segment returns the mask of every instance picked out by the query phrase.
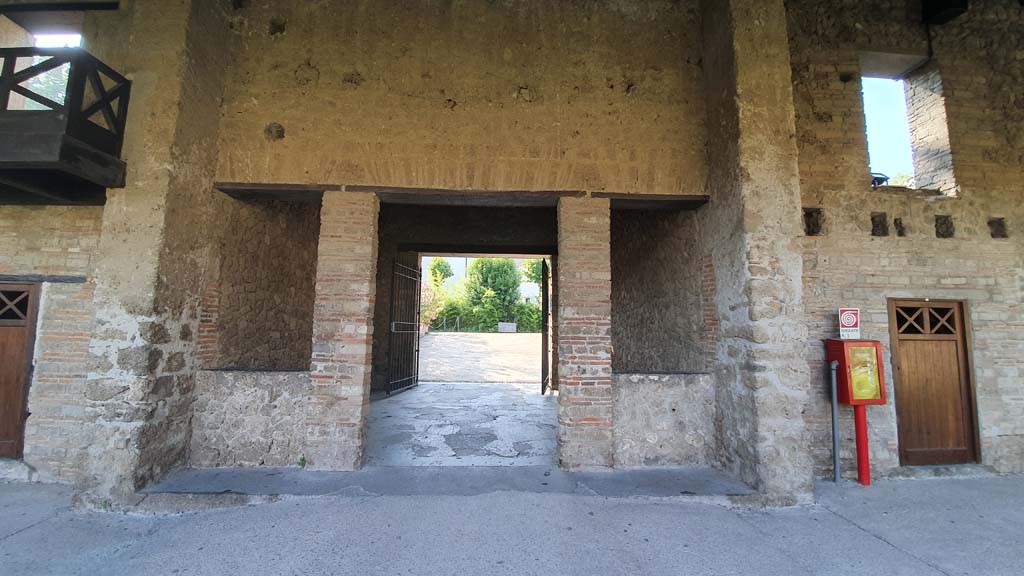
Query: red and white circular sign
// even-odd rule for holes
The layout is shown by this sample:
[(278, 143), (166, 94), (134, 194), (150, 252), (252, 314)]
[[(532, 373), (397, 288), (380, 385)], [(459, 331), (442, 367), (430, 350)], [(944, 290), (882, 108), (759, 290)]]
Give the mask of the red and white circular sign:
[(845, 339), (860, 339), (860, 313), (859, 309), (853, 308), (839, 308), (840, 332), (840, 338)]

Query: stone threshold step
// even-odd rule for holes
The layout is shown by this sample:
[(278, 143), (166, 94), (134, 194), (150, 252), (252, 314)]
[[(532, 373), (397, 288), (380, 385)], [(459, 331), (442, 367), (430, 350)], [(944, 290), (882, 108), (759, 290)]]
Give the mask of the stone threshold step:
[(617, 498), (639, 497), (662, 498), (734, 498), (754, 495), (753, 489), (741, 482), (712, 468), (694, 467), (645, 468), (590, 471), (566, 471), (550, 466), (439, 467), (430, 466), (368, 467), (352, 472), (314, 471), (291, 467), (262, 467), (189, 469), (172, 472), (161, 482), (142, 490), (142, 494), (235, 494), (253, 496), (433, 496), (469, 496), (502, 491), (575, 494)]

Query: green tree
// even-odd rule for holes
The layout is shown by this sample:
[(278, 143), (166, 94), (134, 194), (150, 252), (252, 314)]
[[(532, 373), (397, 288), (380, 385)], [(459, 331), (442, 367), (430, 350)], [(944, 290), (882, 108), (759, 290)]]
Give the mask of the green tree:
[(538, 304), (531, 302), (520, 302), (515, 306), (514, 313), (514, 318), (517, 325), (517, 332), (523, 333), (526, 332), (541, 332), (542, 309)]
[(541, 285), (543, 280), (543, 260), (538, 259), (534, 260), (527, 260), (522, 263), (522, 275), (526, 282)]
[(421, 320), (422, 323), (431, 324), (438, 315), (444, 304), (444, 296), (443, 292), (439, 290), (430, 282), (421, 282), (420, 308)]
[(468, 270), (466, 282), (466, 295), (468, 302), (475, 310), (482, 306), (488, 289), (493, 292), (494, 305), (499, 313), (498, 321), (513, 321), (515, 305), (520, 301), (520, 287), (521, 275), (512, 259), (504, 258), (481, 258), (473, 261)]
[(454, 276), (454, 273), (447, 259), (443, 258), (434, 258), (429, 267), (429, 273), (431, 280), (435, 287), (440, 288), (446, 280)]
[(488, 288), (483, 291), (478, 302), (475, 303), (472, 308), (472, 323), (475, 331), (490, 332), (496, 332), (498, 323), (502, 320), (504, 312), (502, 309), (498, 296), (494, 290)]

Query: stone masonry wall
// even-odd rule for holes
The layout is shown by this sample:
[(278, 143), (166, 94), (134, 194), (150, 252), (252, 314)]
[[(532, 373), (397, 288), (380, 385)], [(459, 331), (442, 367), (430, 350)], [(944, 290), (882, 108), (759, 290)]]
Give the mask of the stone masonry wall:
[(614, 378), (614, 447), (616, 467), (658, 466), (706, 466), (713, 464), (716, 441), (714, 426), (715, 410), (715, 395), (713, 377), (709, 374), (639, 374), (615, 373)]
[(99, 242), (103, 208), (99, 207), (36, 207), (0, 206), (0, 281), (49, 280), (42, 283), (32, 377), (29, 392), (29, 418), (26, 423), (24, 460), (35, 469), (42, 480), (75, 482), (84, 466), (88, 444), (78, 432), (86, 420), (84, 406), (93, 392), (85, 384), (85, 376), (90, 367), (88, 345), (92, 324), (91, 304), (94, 286), (89, 279), (93, 255)]
[(23, 275), (70, 276), (84, 279), (90, 272), (90, 264), (99, 241), (103, 207), (19, 206), (0, 206), (0, 277)]
[(376, 288), (376, 306), (374, 316), (373, 359), (373, 387), (377, 388), (385, 385), (388, 371), (389, 328), (393, 270), (395, 259), (402, 245), (430, 245), (442, 250), (446, 247), (454, 252), (472, 247), (476, 249), (505, 248), (511, 246), (553, 248), (557, 245), (556, 211), (552, 208), (533, 208), (405, 205), (401, 204), (382, 204), (380, 212), (380, 225)]
[(812, 478), (803, 411), (808, 398), (808, 368), (801, 358), (805, 336), (801, 286), (800, 195), (784, 5), (780, 0), (709, 0), (703, 4), (706, 79), (708, 111), (711, 202), (698, 212), (710, 251), (719, 321), (715, 367), (717, 463), (755, 488), (766, 504), (791, 504), (811, 498)]
[(917, 188), (937, 190), (947, 195), (958, 195), (953, 167), (948, 128), (948, 122), (941, 74), (933, 62), (914, 72), (905, 81), (905, 99), (908, 110), (908, 119), (913, 153), (914, 175), (913, 186)]
[(177, 2), (134, 0), (118, 11), (86, 14), (85, 43), (89, 50), (133, 81), (123, 157), (130, 167), (125, 188), (108, 190), (101, 240), (96, 257), (95, 323), (89, 348), (96, 366), (86, 379), (96, 394), (85, 410), (89, 425), (78, 431), (90, 449), (80, 487), (88, 500), (131, 505), (140, 498), (135, 491), (185, 462), (190, 441), (200, 296), (210, 274), (217, 269), (214, 229), (226, 198), (212, 190), (225, 58), (228, 2), (192, 0)]
[(558, 206), (558, 282), (559, 290), (557, 347), (559, 384), (558, 431), (560, 463), (564, 468), (595, 467), (609, 467), (614, 465), (614, 392), (612, 376), (610, 234), (610, 202), (606, 199), (562, 197)]
[(222, 234), (219, 281), (216, 288), (216, 357), (207, 367), (252, 370), (309, 370), (312, 341), (312, 318), (319, 223), (319, 202), (251, 201), (232, 201)]
[(696, 2), (667, 0), (577, 2), (521, 0), (502, 2), (435, 2), (396, 0), (323, 0), (312, 10), (303, 2), (249, 2), (233, 12), (236, 44), (224, 106), (218, 180), (229, 181), (360, 184), (422, 188), (507, 190), (608, 190), (621, 192), (676, 193), (702, 189), (705, 171), (700, 32)]
[[(913, 8), (902, 2), (867, 2), (847, 7), (839, 18), (824, 18), (837, 12), (828, 1), (790, 0), (788, 5), (803, 205), (822, 208), (825, 219), (824, 235), (804, 239), (805, 291), (810, 336), (806, 356), (813, 370), (813, 399), (806, 415), (818, 474), (825, 475), (830, 465), (830, 422), (823, 340), (837, 333), (836, 307), (849, 306), (862, 309), (864, 338), (882, 340), (890, 405), (868, 409), (874, 473), (884, 476), (898, 466), (897, 426), (889, 343), (887, 303), (888, 298), (938, 298), (966, 300), (974, 337), (971, 358), (976, 390), (982, 462), (1004, 472), (1024, 470), (1024, 402), (1021, 394), (1024, 347), (1024, 312), (1021, 307), (1024, 263), (1024, 212), (1020, 201), (1024, 183), (1024, 109), (1020, 104), (1020, 84), (1024, 77), (1024, 38), (1020, 33), (1024, 20), (1020, 3), (1005, 0), (972, 3), (969, 12), (948, 24), (932, 27), (934, 66), (941, 78), (947, 116), (952, 165), (959, 190), (957, 198), (933, 197), (911, 191), (872, 191), (867, 184), (868, 169), (857, 61), (858, 50), (927, 53), (927, 39)], [(850, 411), (842, 411), (842, 453), (847, 471), (853, 471), (853, 429)], [(951, 215), (955, 228), (955, 238), (936, 239), (935, 215)], [(871, 213), (883, 213), (891, 225), (888, 237), (871, 236)], [(1006, 218), (1008, 239), (991, 238), (987, 222), (993, 218)], [(896, 218), (903, 226), (903, 235), (897, 235)]]
[(194, 467), (249, 466), (294, 466), (303, 457), (306, 422), (306, 402), (310, 392), (309, 372), (263, 372), (199, 371), (196, 377), (195, 401), (189, 463)]
[(704, 247), (701, 238), (698, 220), (694, 212), (613, 210), (611, 218), (611, 241), (613, 370), (617, 373), (701, 372), (705, 370), (705, 349), (706, 335), (702, 305), (702, 280)]

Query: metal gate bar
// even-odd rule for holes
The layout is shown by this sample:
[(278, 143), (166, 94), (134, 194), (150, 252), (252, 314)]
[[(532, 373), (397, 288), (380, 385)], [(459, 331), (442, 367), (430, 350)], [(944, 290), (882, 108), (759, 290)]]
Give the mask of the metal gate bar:
[[(397, 261), (394, 266), (390, 319), (389, 373), (387, 387), (388, 394), (416, 385), (418, 381), (418, 367), (420, 327), (419, 316), (420, 303), (421, 271), (418, 267), (412, 267)], [(412, 257), (419, 258), (414, 253)]]

